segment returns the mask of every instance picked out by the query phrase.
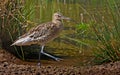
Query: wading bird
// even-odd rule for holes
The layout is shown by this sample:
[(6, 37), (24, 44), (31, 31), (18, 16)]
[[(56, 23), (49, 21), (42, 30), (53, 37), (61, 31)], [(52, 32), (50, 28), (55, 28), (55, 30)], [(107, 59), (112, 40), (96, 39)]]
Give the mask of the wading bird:
[(31, 29), (26, 33), (18, 38), (12, 45), (13, 47), (13, 45), (22, 46), (28, 45), (37, 44), (41, 46), (41, 48), (39, 52), (39, 61), (38, 65), (40, 65), (40, 58), (41, 54), (43, 54), (57, 61), (61, 60), (59, 59), (61, 58), (58, 58), (49, 54), (44, 52), (43, 50), (46, 43), (52, 40), (57, 37), (62, 30), (63, 29), (63, 25), (62, 21), (63, 19), (68, 20), (72, 20), (69, 18), (64, 16), (60, 13), (54, 13), (53, 16), (52, 21), (50, 22), (45, 23), (41, 24), (36, 27), (34, 27)]

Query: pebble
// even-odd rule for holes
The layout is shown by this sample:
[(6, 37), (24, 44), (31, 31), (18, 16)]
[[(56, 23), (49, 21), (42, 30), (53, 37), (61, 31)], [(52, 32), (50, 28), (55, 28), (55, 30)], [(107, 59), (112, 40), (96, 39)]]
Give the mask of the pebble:
[[(19, 65), (12, 62), (11, 64), (12, 59), (9, 61), (10, 60), (6, 61), (0, 61), (0, 75), (120, 75), (120, 61), (114, 62), (113, 64), (113, 62), (106, 64), (102, 65), (98, 65), (89, 67), (83, 67), (67, 66), (57, 66), (53, 65), (55, 66), (51, 65), (43, 66), (43, 65), (40, 67), (32, 65), (22, 65), (24, 64)], [(1, 56), (2, 56), (4, 55), (1, 55), (3, 53), (0, 53), (0, 57)], [(5, 53), (7, 52), (2, 52)], [(7, 58), (4, 58), (6, 59), (7, 59)], [(5, 56), (6, 57), (8, 56)]]

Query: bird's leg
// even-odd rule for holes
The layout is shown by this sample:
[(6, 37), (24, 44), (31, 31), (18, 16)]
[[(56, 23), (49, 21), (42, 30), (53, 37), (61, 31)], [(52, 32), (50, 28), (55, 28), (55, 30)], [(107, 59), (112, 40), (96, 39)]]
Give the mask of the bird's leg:
[(44, 46), (42, 46), (41, 53), (42, 54), (43, 54), (57, 61), (63, 60), (60, 58), (58, 58), (49, 54), (44, 52), (43, 50)]
[(39, 51), (39, 59), (38, 66), (42, 65), (41, 64), (40, 60), (41, 58), (41, 52), (43, 52), (44, 46), (41, 46), (41, 49)]
[(57, 61), (63, 60), (60, 58), (58, 58), (49, 54), (44, 52), (43, 49), (44, 51), (44, 45), (40, 47), (42, 48), (39, 50), (39, 59), (38, 66), (42, 65), (41, 64), (40, 60), (41, 58), (41, 54), (43, 54)]

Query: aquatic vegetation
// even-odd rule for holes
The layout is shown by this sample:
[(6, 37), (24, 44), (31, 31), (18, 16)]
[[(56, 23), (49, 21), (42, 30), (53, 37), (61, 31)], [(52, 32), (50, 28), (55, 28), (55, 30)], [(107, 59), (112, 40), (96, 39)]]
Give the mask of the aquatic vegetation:
[[(22, 23), (24, 22), (22, 18), (20, 20), (21, 14), (20, 12), (19, 14), (21, 7), (18, 5), (22, 3), (23, 2), (20, 2), (16, 0), (17, 1), (11, 0), (12, 1), (4, 0), (1, 2), (1, 6), (0, 10), (1, 8), (0, 21), (1, 25), (0, 26), (0, 35), (1, 33), (0, 38), (2, 42), (2, 47), (8, 46), (9, 47), (8, 43), (9, 45), (9, 41), (10, 43), (12, 41), (13, 37), (16, 37), (21, 34), (21, 32), (22, 28), (20, 27), (22, 27), (21, 24)], [(19, 57), (20, 56), (21, 57), (17, 50), (15, 49)]]
[(101, 25), (99, 24), (94, 24), (93, 28), (93, 32), (94, 31), (98, 41), (96, 42), (97, 44), (96, 49), (97, 47), (97, 51), (95, 53), (95, 62), (99, 63), (100, 64), (105, 62), (109, 62), (113, 61), (112, 62), (120, 60), (120, 16), (119, 12), (120, 13), (118, 9), (118, 7), (115, 1), (111, 0), (112, 1), (108, 1), (107, 9), (111, 16), (111, 19), (108, 21), (112, 23), (107, 23), (104, 18), (102, 18)]
[[(65, 26), (63, 32), (62, 32), (60, 37), (54, 40), (54, 42), (48, 44), (46, 50), (46, 51), (55, 53), (53, 54), (63, 55), (63, 54), (67, 56), (80, 56), (78, 57), (94, 56), (95, 58), (94, 62), (101, 63), (120, 60), (120, 16), (119, 5), (120, 1), (118, 0), (93, 0), (86, 2), (85, 1), (87, 0), (9, 0), (4, 0), (4, 1), (0, 7), (0, 24), (1, 22), (0, 29), (0, 38), (2, 42), (2, 47), (7, 48), (5, 47), (11, 48), (10, 45), (13, 41), (21, 35), (28, 31), (31, 28), (41, 23), (50, 21), (53, 13), (56, 12), (60, 12), (64, 14), (66, 16), (70, 17), (75, 20), (78, 24), (71, 22), (63, 22)], [(20, 48), (15, 46), (13, 50), (14, 50), (21, 59), (23, 59), (32, 53), (38, 52), (37, 51), (39, 47), (35, 46), (25, 47), (20, 47)], [(81, 52), (82, 53), (84, 54), (82, 56)]]

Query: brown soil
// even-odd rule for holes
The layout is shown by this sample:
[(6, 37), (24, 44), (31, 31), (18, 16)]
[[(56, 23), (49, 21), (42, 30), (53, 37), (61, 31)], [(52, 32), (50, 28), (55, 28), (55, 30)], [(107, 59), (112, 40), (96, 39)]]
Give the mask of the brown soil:
[(79, 67), (71, 66), (69, 63), (71, 62), (68, 62), (68, 64), (66, 63), (64, 63), (64, 65), (59, 62), (53, 62), (47, 61), (49, 62), (42, 61), (42, 66), (40, 67), (35, 64), (37, 63), (31, 62), (27, 62), (17, 59), (16, 57), (9, 53), (4, 50), (0, 50), (0, 75), (120, 75), (120, 63), (119, 61), (114, 63), (110, 63), (102, 65), (93, 66), (85, 67)]

